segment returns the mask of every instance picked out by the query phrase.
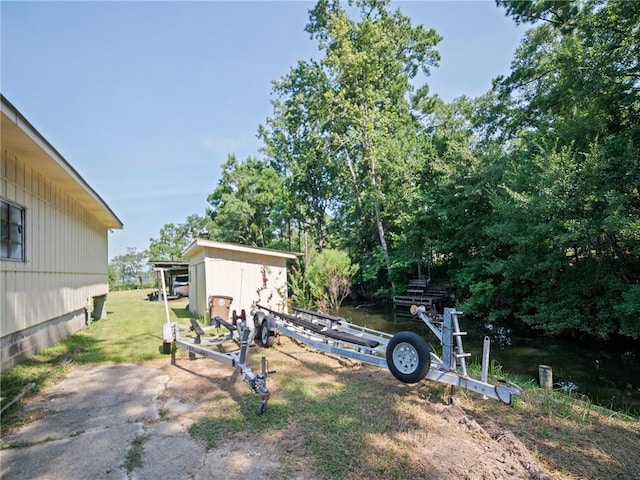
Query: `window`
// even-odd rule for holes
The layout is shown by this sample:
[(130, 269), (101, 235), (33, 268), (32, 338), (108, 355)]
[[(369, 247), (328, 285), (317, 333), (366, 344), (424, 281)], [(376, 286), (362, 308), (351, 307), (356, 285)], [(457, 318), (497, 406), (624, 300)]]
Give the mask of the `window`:
[(25, 209), (3, 201), (0, 201), (0, 258), (7, 260), (25, 261), (25, 244), (24, 229)]

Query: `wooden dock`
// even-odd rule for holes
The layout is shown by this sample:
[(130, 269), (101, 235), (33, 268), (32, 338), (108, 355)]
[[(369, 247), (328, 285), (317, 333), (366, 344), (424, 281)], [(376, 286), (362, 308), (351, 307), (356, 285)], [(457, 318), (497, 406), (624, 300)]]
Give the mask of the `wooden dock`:
[(411, 305), (424, 306), (429, 309), (434, 308), (440, 310), (443, 306), (444, 302), (451, 297), (451, 287), (447, 285), (429, 285), (427, 279), (415, 279), (409, 281), (408, 287), (405, 293), (401, 295), (394, 296), (393, 301), (394, 305), (394, 309), (402, 312), (407, 311)]

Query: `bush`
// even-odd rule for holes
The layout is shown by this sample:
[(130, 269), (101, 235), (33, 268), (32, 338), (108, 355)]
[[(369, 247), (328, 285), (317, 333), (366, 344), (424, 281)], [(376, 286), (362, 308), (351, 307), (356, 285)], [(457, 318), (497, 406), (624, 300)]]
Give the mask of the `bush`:
[(321, 311), (337, 311), (344, 300), (351, 292), (351, 281), (359, 266), (352, 263), (347, 253), (339, 250), (325, 249), (319, 254), (312, 256), (307, 266), (299, 263), (297, 268), (292, 266), (291, 277), (291, 285), (295, 301), (298, 306), (309, 308), (315, 308)]

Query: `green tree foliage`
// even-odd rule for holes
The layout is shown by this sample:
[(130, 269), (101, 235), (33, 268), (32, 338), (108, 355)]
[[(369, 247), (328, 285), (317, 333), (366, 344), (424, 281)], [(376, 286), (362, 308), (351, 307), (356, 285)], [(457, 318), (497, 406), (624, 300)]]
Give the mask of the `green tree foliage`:
[(230, 155), (223, 166), (221, 178), (214, 192), (207, 199), (211, 207), (209, 213), (213, 222), (210, 234), (213, 240), (232, 242), (263, 247), (278, 247), (284, 234), (286, 223), (284, 194), (282, 181), (276, 171), (264, 161), (250, 157), (244, 162), (238, 162), (235, 155)]
[(148, 255), (148, 251), (141, 251), (136, 248), (129, 247), (126, 254), (115, 256), (110, 263), (109, 270), (114, 269), (119, 277), (121, 284), (133, 284), (140, 285), (142, 282), (142, 278), (141, 274), (145, 271), (147, 262)]
[(329, 119), (325, 98), (330, 88), (327, 77), (321, 66), (314, 62), (300, 62), (280, 81), (274, 82), (273, 92), (278, 97), (273, 101), (274, 117), (267, 119), (266, 126), (260, 126), (260, 135), (266, 143), (265, 152), (270, 160), (271, 165), (283, 179), (287, 213), (305, 227), (310, 224), (315, 233), (315, 244), (320, 251), (324, 248), (326, 233), (327, 211), (335, 198), (336, 182), (335, 164), (333, 160)]
[(111, 262), (108, 266), (108, 281), (109, 287), (113, 287), (117, 285), (118, 281), (118, 272), (115, 266)]
[(352, 264), (347, 252), (333, 249), (325, 249), (321, 252), (316, 254), (306, 261), (306, 266), (299, 263), (291, 269), (290, 275), (294, 301), (297, 305), (317, 309), (324, 312), (336, 312), (344, 300), (351, 292), (352, 279), (359, 268), (357, 264)]
[(376, 232), (379, 244), (379, 251), (386, 267), (387, 277), (395, 291), (394, 278), (390, 252), (388, 210), (394, 191), (381, 179), (395, 179), (394, 174), (402, 168), (411, 170), (411, 149), (398, 147), (399, 143), (408, 138), (411, 144), (411, 136), (418, 123), (411, 113), (410, 96), (414, 89), (410, 81), (419, 73), (429, 75), (429, 68), (440, 59), (435, 47), (441, 38), (434, 31), (412, 26), (409, 18), (398, 10), (390, 11), (388, 1), (355, 1), (360, 15), (354, 19), (336, 2), (320, 1), (312, 11), (307, 31), (319, 41), (320, 47), (326, 54), (322, 61), (334, 88), (326, 98), (329, 105), (337, 156), (342, 165), (341, 174), (342, 184), (350, 187), (344, 191), (350, 200), (342, 211), (344, 220), (356, 237), (365, 238)]
[(195, 214), (188, 216), (185, 222), (177, 225), (172, 223), (166, 224), (161, 228), (159, 239), (151, 238), (148, 251), (150, 260), (155, 261), (184, 261), (183, 251), (194, 238), (209, 238), (209, 230), (213, 228), (210, 218), (205, 216), (201, 217)]
[[(259, 128), (267, 160), (251, 158), (241, 163), (231, 154), (222, 169), (221, 181), (209, 197), (208, 230), (212, 239), (261, 246), (291, 249), (296, 234), (299, 249), (314, 252), (290, 274), (296, 304), (329, 310), (337, 307), (356, 271), (347, 259), (359, 264), (357, 281), (370, 291), (395, 292), (394, 283), (416, 276), (415, 265), (430, 261), (457, 289), (464, 311), (480, 316), (525, 321), (552, 332), (580, 331), (604, 337), (611, 334), (640, 337), (640, 192), (640, 1), (583, 0), (574, 2), (497, 0), (514, 21), (531, 25), (513, 59), (510, 75), (496, 79), (490, 92), (477, 99), (460, 98), (448, 104), (429, 94), (427, 85), (416, 88), (438, 62), (438, 33), (413, 24), (398, 10), (392, 11), (387, 0), (366, 0), (344, 3), (334, 0), (320, 0), (311, 11), (307, 31), (318, 42), (321, 58), (298, 63), (274, 85), (273, 115)], [(182, 251), (174, 237), (190, 237), (172, 224), (167, 229), (166, 257)], [(307, 232), (312, 232), (313, 244), (307, 249)]]
[[(432, 159), (420, 173), (421, 188), (412, 229), (417, 232), (425, 232), (428, 236), (431, 262), (447, 269), (456, 286), (467, 286), (474, 277), (474, 272), (485, 265), (481, 253), (486, 244), (486, 239), (483, 235), (484, 226), (492, 219), (491, 192), (500, 177), (500, 173), (492, 161), (490, 145), (480, 145), (473, 126), (473, 113), (483, 105), (482, 101), (472, 101), (463, 97), (449, 104), (439, 102), (425, 120), (426, 132), (430, 139)], [(427, 257), (427, 253), (423, 248), (422, 255)]]
[(614, 333), (640, 337), (640, 322), (628, 313), (638, 306), (637, 285), (640, 280), (640, 101), (640, 2), (596, 1), (574, 2), (537, 1), (533, 2), (499, 1), (518, 22), (535, 22), (517, 51), (510, 76), (496, 80), (493, 93), (484, 100), (494, 105), (478, 115), (488, 135), (475, 156), (482, 162), (473, 182), (479, 189), (477, 201), (477, 243), (455, 252), (462, 260), (455, 279), (467, 289), (469, 307), (501, 317), (515, 316), (551, 331), (578, 330), (602, 336)]
[[(386, 281), (394, 281), (392, 254), (394, 238), (402, 236), (400, 224), (416, 190), (406, 188), (411, 182), (411, 174), (423, 161), (418, 135), (419, 125), (411, 110), (414, 104), (424, 105), (428, 94), (427, 87), (415, 91), (411, 81), (420, 73), (426, 76), (439, 59), (435, 46), (441, 38), (434, 31), (412, 26), (409, 18), (397, 10), (391, 12), (388, 1), (371, 0), (348, 3), (356, 8), (345, 9), (338, 1), (320, 0), (311, 12), (307, 31), (317, 40), (324, 57), (318, 62), (301, 62), (282, 81), (275, 84), (274, 115), (262, 132), (267, 144), (267, 151), (279, 171), (290, 176), (288, 186), (303, 208), (297, 212), (313, 223), (316, 233), (316, 243), (319, 249), (324, 248), (326, 213), (330, 208), (336, 220), (331, 224), (338, 230), (341, 243), (366, 263), (367, 279), (378, 278), (382, 269), (386, 270)], [(379, 252), (372, 257), (372, 248)], [(351, 235), (343, 235), (346, 228)]]

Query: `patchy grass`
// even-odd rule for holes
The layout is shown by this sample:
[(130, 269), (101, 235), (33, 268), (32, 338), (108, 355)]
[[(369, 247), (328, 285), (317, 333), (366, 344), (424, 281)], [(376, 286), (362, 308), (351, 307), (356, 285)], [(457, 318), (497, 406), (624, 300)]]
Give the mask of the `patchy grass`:
[[(545, 468), (554, 479), (615, 478), (632, 480), (640, 469), (640, 423), (638, 418), (600, 408), (575, 395), (541, 390), (530, 382), (519, 383), (525, 390), (524, 395), (507, 406), (461, 389), (454, 389), (464, 414), (449, 425), (442, 422), (451, 407), (444, 405), (451, 391), (449, 387), (432, 382), (404, 385), (396, 381), (384, 370), (337, 360), (329, 355), (318, 354), (285, 339), (282, 346), (252, 353), (251, 363), (257, 364), (256, 354), (266, 355), (277, 374), (269, 376), (268, 384), (272, 394), (267, 411), (263, 417), (255, 416), (257, 397), (244, 386), (232, 395), (220, 396), (220, 391), (210, 392), (210, 385), (204, 382), (201, 390), (189, 392), (208, 407), (191, 425), (189, 433), (212, 449), (235, 438), (267, 438), (279, 443), (286, 453), (282, 478), (293, 478), (301, 468), (313, 472), (313, 478), (352, 479), (452, 478), (466, 473), (451, 470), (466, 460), (455, 455), (477, 457), (483, 471), (491, 471), (485, 452), (495, 451), (513, 438), (522, 443), (507, 447), (508, 451), (516, 451), (523, 464), (530, 461), (522, 452), (526, 446), (527, 455)], [(470, 445), (462, 443), (455, 431), (460, 425), (468, 429), (481, 451), (474, 453)], [(505, 377), (499, 366), (493, 365), (490, 382)], [(450, 458), (441, 458), (433, 453), (450, 451)], [(475, 421), (481, 431), (472, 429)], [(178, 364), (187, 362), (183, 355)]]
[(145, 439), (144, 435), (136, 435), (134, 438), (125, 458), (124, 465), (125, 469), (129, 472), (131, 472), (136, 468), (142, 467), (144, 449), (144, 445)]
[[(407, 386), (396, 381), (388, 372), (306, 349), (287, 339), (272, 349), (251, 349), (249, 363), (256, 367), (262, 354), (269, 359), (270, 369), (278, 372), (267, 379), (272, 395), (265, 415), (255, 415), (259, 399), (242, 381), (232, 382), (225, 377), (228, 368), (217, 363), (206, 364), (198, 375), (188, 361), (188, 352), (179, 349), (177, 368), (184, 372), (194, 371), (191, 386), (162, 394), (198, 406), (189, 423), (189, 434), (211, 449), (238, 438), (258, 439), (274, 446), (280, 454), (283, 469), (277, 478), (386, 479), (420, 478), (429, 479), (464, 477), (470, 470), (457, 470), (472, 461), (478, 468), (472, 478), (491, 477), (502, 465), (503, 457), (492, 459), (500, 452), (518, 451), (517, 463), (529, 461), (521, 455), (524, 449), (556, 479), (573, 480), (588, 478), (634, 479), (640, 469), (640, 419), (594, 406), (585, 397), (538, 389), (531, 383), (507, 376), (497, 364), (492, 364), (490, 376), (511, 379), (525, 388), (525, 394), (509, 407), (456, 388), (461, 405), (452, 407), (445, 405), (450, 388), (430, 381)], [(125, 291), (109, 294), (108, 318), (93, 323), (91, 327), (16, 367), (2, 372), (2, 392), (9, 398), (31, 382), (37, 385), (34, 392), (62, 377), (72, 366), (108, 362), (169, 362), (160, 353), (162, 323), (166, 320), (163, 302), (144, 302), (145, 291)], [(125, 466), (130, 472), (139, 466), (144, 454), (144, 436), (135, 438), (127, 454)], [(189, 317), (183, 302), (170, 304), (171, 321)], [(2, 418), (2, 424), (21, 422), (20, 409), (13, 407)], [(479, 366), (470, 364), (470, 374), (479, 378)], [(503, 443), (513, 437), (523, 446)]]
[(522, 440), (525, 444), (549, 470), (555, 472), (554, 478), (562, 479), (607, 478), (635, 480), (640, 469), (640, 418), (593, 405), (585, 396), (560, 391), (549, 391), (534, 387), (525, 388), (524, 396), (510, 408), (498, 410), (499, 406), (491, 402), (472, 402), (469, 408), (480, 424), (490, 427), (499, 424), (501, 428), (509, 430)]
[[(219, 394), (205, 390), (198, 391), (198, 400), (212, 407), (190, 425), (189, 434), (213, 449), (237, 436), (264, 437), (276, 439), (279, 444), (285, 443), (286, 458), (281, 478), (292, 478), (302, 465), (306, 471), (314, 471), (314, 478), (369, 478), (373, 479), (434, 478), (429, 466), (415, 457), (412, 438), (406, 436), (406, 432), (414, 432), (424, 427), (425, 436), (429, 434), (430, 428), (423, 414), (425, 408), (432, 412), (428, 399), (442, 394), (440, 386), (426, 384), (408, 386), (398, 383), (382, 370), (366, 367), (353, 371), (354, 364), (346, 362), (342, 368), (334, 358), (306, 350), (295, 359), (274, 349), (260, 352), (270, 357), (278, 373), (268, 377), (269, 388), (274, 392), (268, 404), (267, 412), (259, 418), (256, 414), (257, 397), (245, 387), (240, 386), (239, 394), (221, 398)], [(287, 341), (286, 351), (300, 350)], [(204, 382), (202, 389), (210, 387)]]
[[(90, 326), (52, 347), (32, 356), (20, 364), (1, 372), (0, 377), (3, 407), (33, 383), (32, 388), (25, 392), (25, 398), (38, 393), (46, 384), (56, 381), (66, 374), (71, 366), (104, 363), (136, 363), (161, 358), (162, 324), (166, 320), (164, 302), (151, 302), (144, 300), (148, 291), (144, 290), (128, 290), (108, 294), (107, 317), (93, 322)], [(169, 307), (171, 321), (175, 321), (185, 315), (186, 300), (177, 302), (170, 302)], [(2, 427), (16, 424), (20, 420), (12, 415), (20, 401), (5, 411), (0, 419)]]

